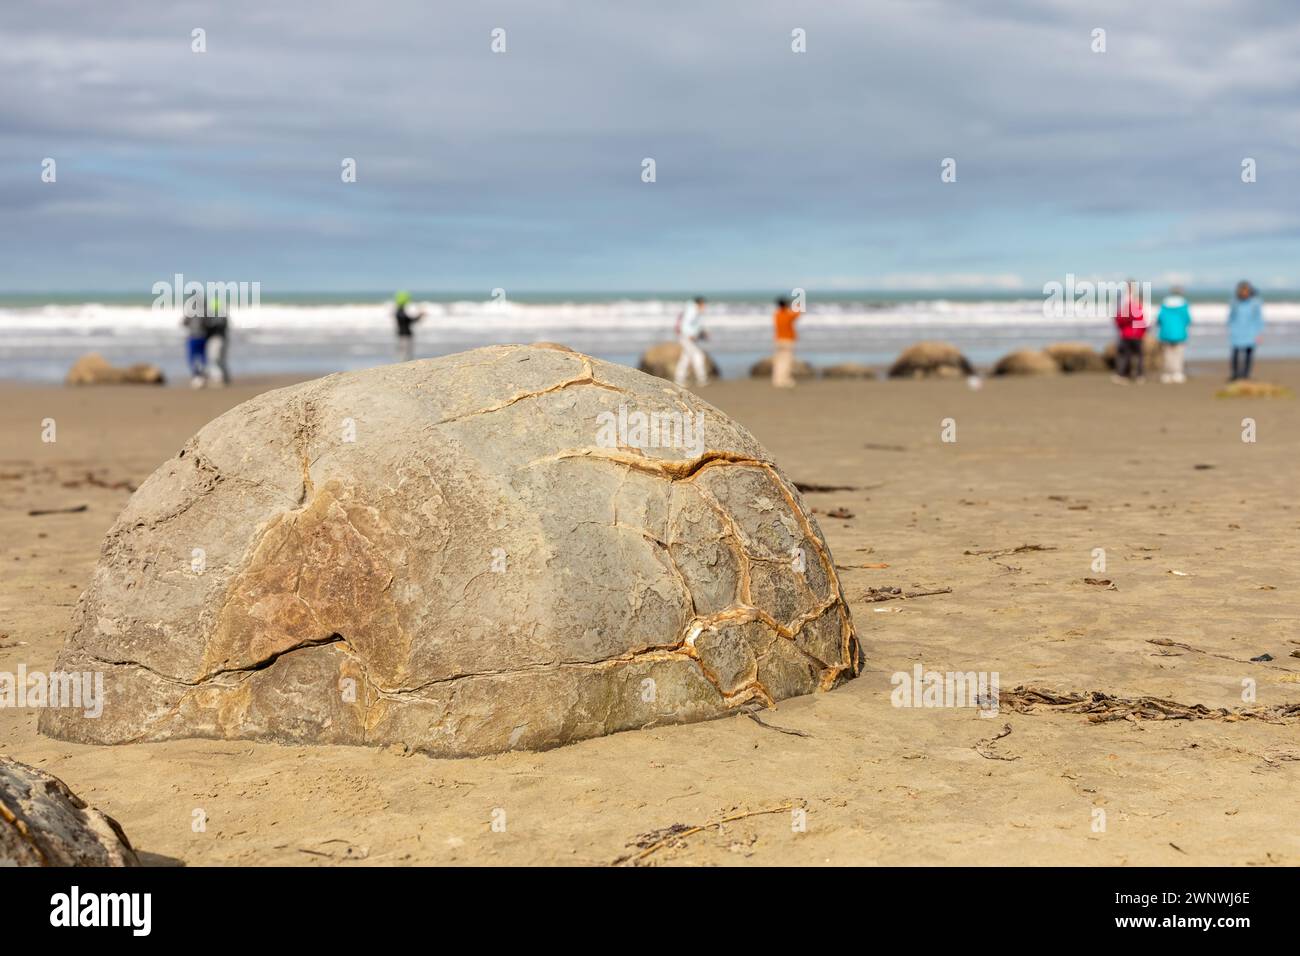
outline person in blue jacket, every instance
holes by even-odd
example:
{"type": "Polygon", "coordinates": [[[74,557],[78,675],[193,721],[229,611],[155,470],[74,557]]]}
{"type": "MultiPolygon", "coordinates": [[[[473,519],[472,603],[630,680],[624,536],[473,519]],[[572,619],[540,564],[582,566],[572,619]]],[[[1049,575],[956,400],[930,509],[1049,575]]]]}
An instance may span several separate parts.
{"type": "Polygon", "coordinates": [[[1237,284],[1235,297],[1230,306],[1227,323],[1231,349],[1231,382],[1250,378],[1252,368],[1254,351],[1259,342],[1263,327],[1262,306],[1256,290],[1245,280],[1237,284]]]}
{"type": "Polygon", "coordinates": [[[1161,350],[1161,383],[1185,383],[1184,354],[1191,318],[1189,306],[1181,288],[1174,287],[1162,301],[1157,319],[1159,339],[1161,350]]]}

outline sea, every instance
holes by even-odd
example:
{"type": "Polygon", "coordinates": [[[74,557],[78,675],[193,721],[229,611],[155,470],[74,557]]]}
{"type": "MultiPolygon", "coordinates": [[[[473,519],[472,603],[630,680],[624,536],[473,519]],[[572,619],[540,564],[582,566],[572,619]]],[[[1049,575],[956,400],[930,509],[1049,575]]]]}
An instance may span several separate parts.
{"type": "MultiPolygon", "coordinates": [[[[1103,309],[1068,304],[1067,314],[1045,306],[1045,296],[1029,293],[977,294],[937,291],[928,293],[841,293],[809,296],[799,324],[798,356],[818,366],[850,361],[885,368],[906,345],[929,338],[952,342],[978,366],[988,366],[1010,350],[1078,340],[1101,348],[1114,337],[1113,322],[1103,309]]],[[[416,328],[416,357],[437,356],[488,344],[552,341],[603,359],[635,366],[642,352],[652,344],[672,338],[674,323],[687,296],[657,293],[549,294],[495,299],[487,295],[412,292],[415,305],[427,314],[416,328]]],[[[161,366],[171,383],[186,382],[185,341],[179,309],[157,308],[152,297],[115,294],[0,295],[0,380],[60,382],[78,356],[95,351],[117,366],[146,361],[161,366]]],[[[392,293],[263,294],[258,304],[231,308],[230,364],[232,376],[311,375],[369,367],[395,360],[392,293]]],[[[704,322],[709,336],[705,346],[727,377],[746,375],[751,364],[770,352],[772,296],[756,292],[708,295],[704,322]]],[[[1193,318],[1187,358],[1192,361],[1227,361],[1226,319],[1229,289],[1189,293],[1193,318]]],[[[1264,293],[1265,332],[1259,358],[1300,358],[1300,291],[1264,293]]]]}

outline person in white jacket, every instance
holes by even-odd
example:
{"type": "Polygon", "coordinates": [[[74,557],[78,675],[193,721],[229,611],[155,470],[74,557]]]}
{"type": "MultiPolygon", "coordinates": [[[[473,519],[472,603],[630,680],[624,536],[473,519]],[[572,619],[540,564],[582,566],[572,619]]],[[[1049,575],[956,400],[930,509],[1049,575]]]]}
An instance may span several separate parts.
{"type": "Polygon", "coordinates": [[[675,383],[683,388],[687,386],[689,373],[693,371],[698,385],[703,386],[708,384],[708,368],[707,357],[699,345],[699,341],[708,338],[703,326],[702,314],[706,300],[702,296],[698,296],[687,303],[678,319],[677,330],[680,353],[675,372],[675,383]]]}

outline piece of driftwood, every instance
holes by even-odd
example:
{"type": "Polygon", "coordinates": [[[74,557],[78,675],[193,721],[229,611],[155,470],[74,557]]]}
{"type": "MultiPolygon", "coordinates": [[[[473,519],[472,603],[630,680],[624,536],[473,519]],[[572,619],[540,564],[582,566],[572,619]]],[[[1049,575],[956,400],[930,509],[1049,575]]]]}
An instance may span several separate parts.
{"type": "Polygon", "coordinates": [[[795,803],[785,803],[778,806],[732,814],[704,824],[696,825],[676,824],[658,831],[653,831],[638,838],[633,845],[641,848],[641,852],[626,855],[615,860],[614,865],[639,862],[665,847],[678,840],[683,840],[691,835],[729,823],[756,816],[771,814],[794,809],[795,803]]]}
{"type": "Polygon", "coordinates": [[[28,516],[38,516],[80,513],[88,510],[88,505],[84,504],[63,508],[39,509],[33,509],[28,511],[28,516]]]}
{"type": "Polygon", "coordinates": [[[900,588],[894,587],[875,588],[871,586],[858,600],[870,603],[901,599],[910,599],[952,593],[952,587],[945,587],[929,590],[905,592],[900,588]]]}

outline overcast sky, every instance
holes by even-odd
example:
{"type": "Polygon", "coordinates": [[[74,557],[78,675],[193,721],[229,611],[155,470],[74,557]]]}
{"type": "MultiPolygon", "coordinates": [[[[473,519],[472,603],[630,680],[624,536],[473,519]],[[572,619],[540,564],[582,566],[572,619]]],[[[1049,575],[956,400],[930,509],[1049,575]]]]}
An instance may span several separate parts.
{"type": "Polygon", "coordinates": [[[293,290],[545,291],[1036,287],[1069,274],[1225,285],[1244,275],[1265,286],[1300,287],[1300,7],[1295,0],[1198,0],[1176,3],[939,0],[607,2],[265,2],[46,2],[0,6],[0,291],[141,291],[179,271],[191,278],[262,282],[264,295],[293,290]],[[340,181],[343,158],[356,158],[357,183],[340,181]],[[941,161],[956,159],[957,182],[941,183],[941,161]],[[191,53],[193,29],[205,29],[207,53],[191,53]],[[57,182],[40,181],[44,158],[57,161],[57,182]],[[657,182],[642,183],[643,158],[655,159],[657,182]],[[1241,162],[1256,160],[1257,182],[1242,183],[1241,162]],[[504,28],[507,52],[493,54],[491,31],[504,28]],[[794,29],[806,30],[806,53],[791,52],[794,29]],[[1105,29],[1106,52],[1092,52],[1095,28],[1105,29]]]}

